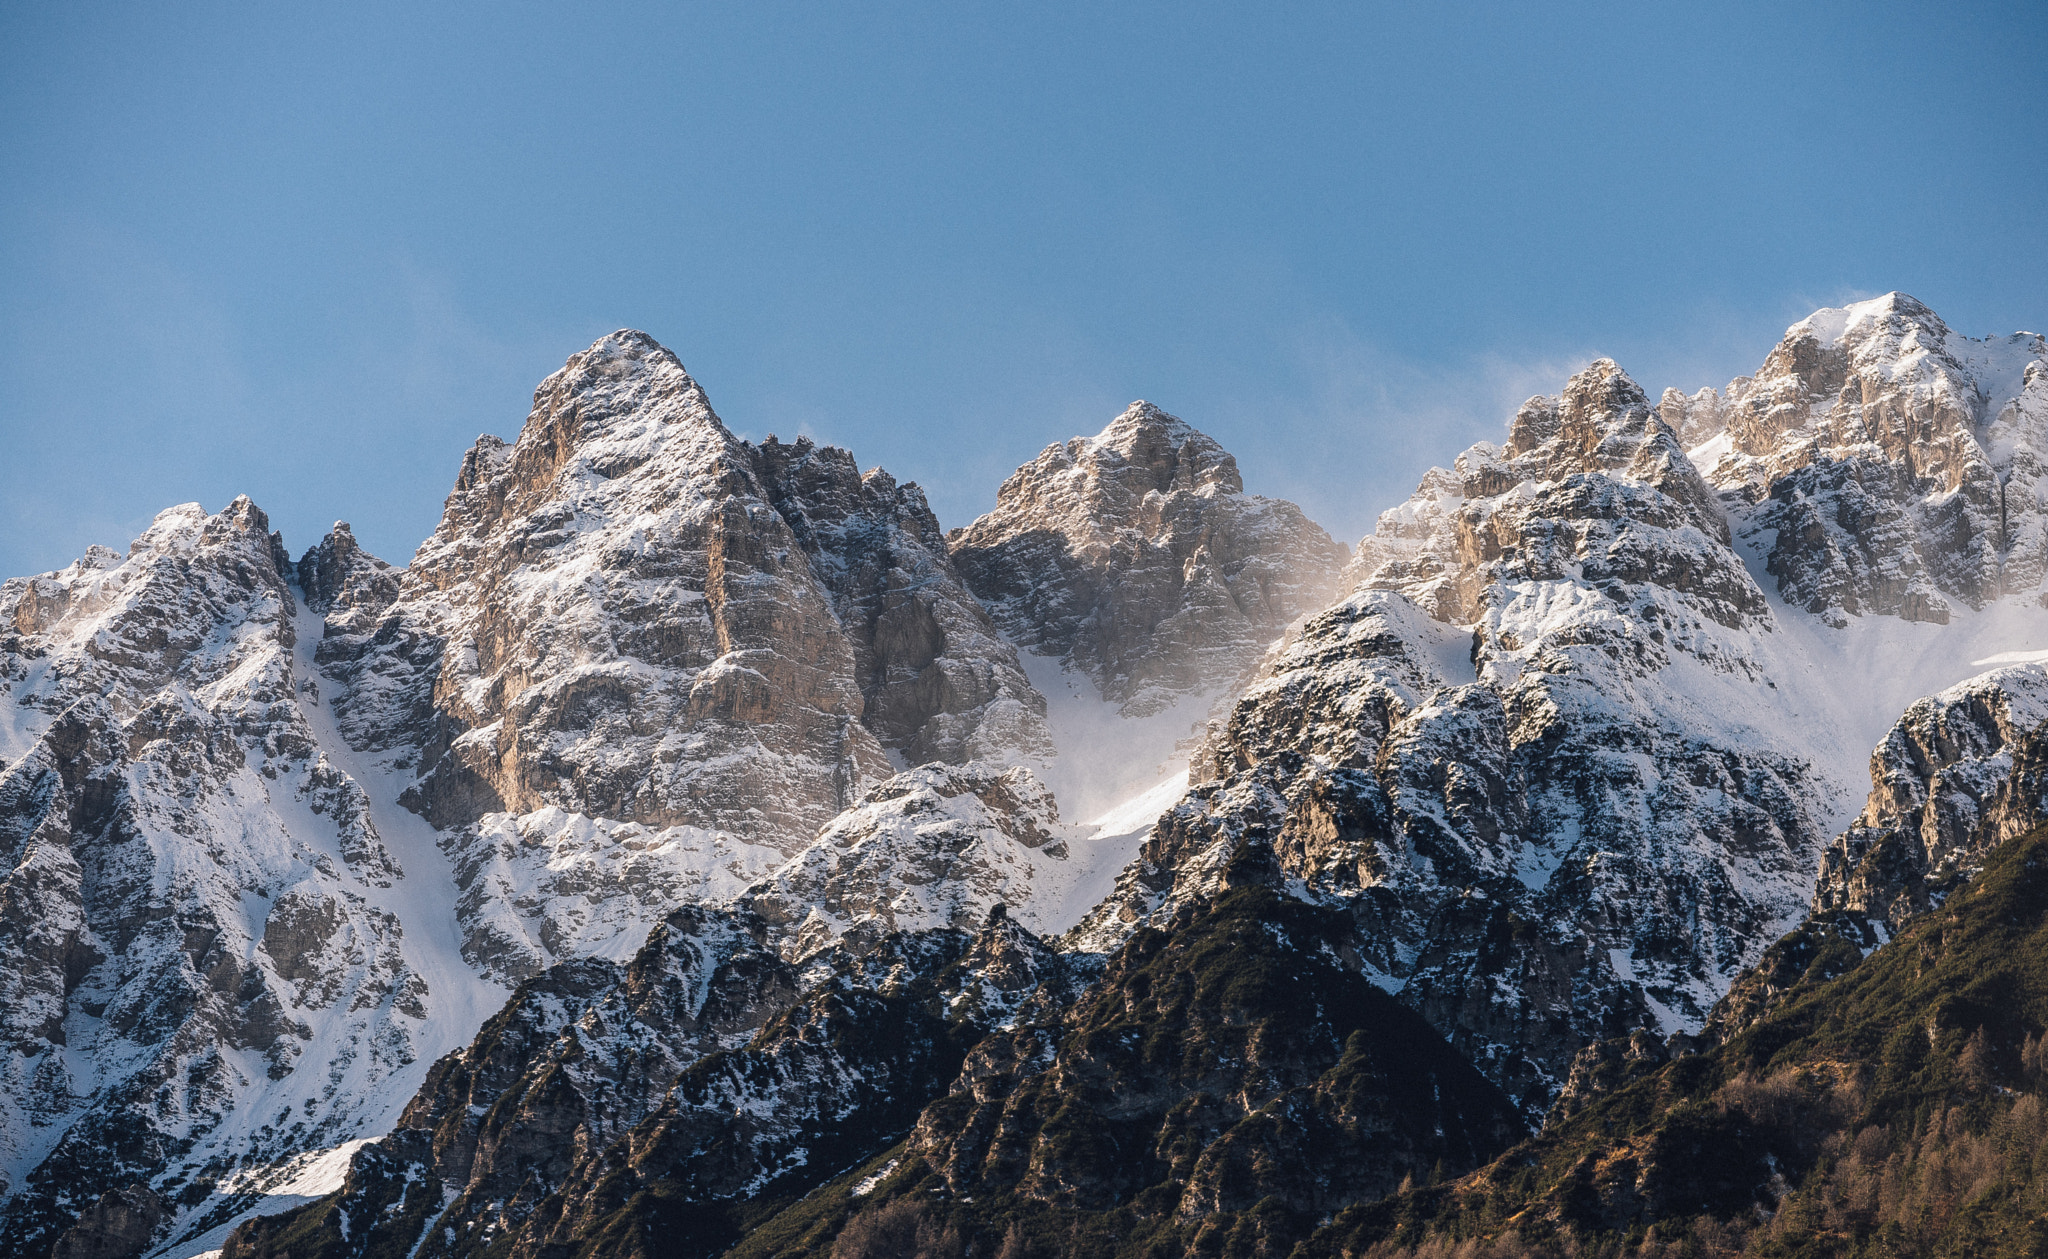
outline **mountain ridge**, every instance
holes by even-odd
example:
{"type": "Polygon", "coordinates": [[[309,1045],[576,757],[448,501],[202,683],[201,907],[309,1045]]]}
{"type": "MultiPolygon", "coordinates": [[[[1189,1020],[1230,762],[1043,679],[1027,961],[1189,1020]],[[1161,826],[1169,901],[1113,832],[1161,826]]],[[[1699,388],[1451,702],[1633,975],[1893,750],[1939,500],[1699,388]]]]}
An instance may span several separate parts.
{"type": "MultiPolygon", "coordinates": [[[[341,522],[294,564],[253,503],[168,511],[127,557],[100,547],[67,570],[0,586],[0,654],[14,702],[0,728],[0,836],[10,840],[0,945],[19,961],[0,999],[20,1037],[8,1096],[32,1101],[12,1142],[0,1237],[188,1255],[266,1199],[305,1198],[290,1245],[338,1246],[335,1176],[374,1196],[422,1175],[497,1221],[460,1244],[619,1245],[645,1226],[619,1176],[735,1241],[774,1215],[780,1230],[926,1229],[961,1089],[996,1109],[1042,1088],[1046,1062],[1102,1062],[1084,1007],[1128,982],[1127,940],[1190,957],[1218,904],[1337,967],[1310,985],[1371,986],[1417,1034],[1365,1076],[1301,1043],[1260,1070],[1341,1074],[1352,1099],[1314,1123],[1360,1124],[1412,1064],[1450,1053],[1512,1099],[1520,1125],[1573,1110],[1632,1036],[1721,1039],[1769,1015],[1827,938],[1870,949],[1953,895],[2041,809],[2037,666],[1976,667],[2041,649],[2048,570],[2048,350],[2033,334],[1971,342],[1912,299],[1893,294],[1796,323],[1754,378],[1657,401],[1603,359],[1423,482],[1352,555],[1289,504],[1245,494],[1233,457],[1186,422],[1145,402],[1018,469],[986,518],[944,534],[919,491],[829,445],[737,440],[672,353],[628,329],[601,339],[543,382],[518,440],[481,439],[465,457],[441,526],[403,570],[364,553],[341,522]],[[131,989],[195,994],[184,1032],[121,1053],[153,1067],[80,1107],[65,1043],[105,1035],[100,995],[123,966],[131,989]],[[556,994],[512,998],[530,1040],[641,1063],[623,1081],[522,1063],[441,1097],[508,989],[556,994]],[[736,1132],[676,1099],[702,1057],[792,1072],[789,1123],[736,1132]],[[719,1042],[691,1020],[692,956],[745,938],[734,983],[761,999],[719,1042]],[[828,1187],[826,1216],[748,1196],[838,1182],[797,1153],[828,1145],[856,1164],[911,1127],[922,1134],[862,1196],[828,1187]],[[632,1149],[640,1123],[723,1142],[747,1174],[723,1188],[632,1149]],[[139,954],[100,889],[176,866],[148,913],[184,934],[139,954]],[[179,1072],[209,1080],[182,1129],[144,1092],[179,1072]],[[888,1027],[923,1045],[901,1081],[856,1041],[888,1027]],[[494,1151],[483,1174],[421,1136],[446,1121],[494,1151]],[[332,1074],[292,1127],[256,1100],[332,1074]],[[835,1107],[893,1117],[866,1134],[828,1121],[835,1107]],[[157,843],[172,865],[137,865],[130,833],[157,843]],[[447,1117],[505,1106],[485,1132],[447,1117]],[[805,1037],[856,1038],[817,1058],[805,1037]]],[[[1248,1129],[1171,1119],[1174,1170],[1244,1159],[1248,1129]]],[[[1239,1207],[1197,1194],[1170,1218],[1236,1220],[1239,1207]]],[[[426,1229],[428,1201],[398,1193],[394,1227],[426,1229]]],[[[1261,1128],[1278,1186],[1293,1142],[1261,1128]]],[[[728,1076],[716,1096],[785,1099],[728,1076]]],[[[269,1225],[237,1233],[236,1247],[283,1245],[269,1225]]],[[[1337,1075],[1282,1107],[1327,1106],[1337,1075]]]]}

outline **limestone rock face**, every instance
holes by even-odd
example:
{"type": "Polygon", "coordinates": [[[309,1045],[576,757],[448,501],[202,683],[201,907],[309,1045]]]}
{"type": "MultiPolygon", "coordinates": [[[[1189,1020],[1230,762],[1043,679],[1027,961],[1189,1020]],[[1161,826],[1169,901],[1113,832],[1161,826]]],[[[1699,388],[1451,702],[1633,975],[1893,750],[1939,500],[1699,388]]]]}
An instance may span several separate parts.
{"type": "Polygon", "coordinates": [[[1698,465],[1716,487],[1741,496],[1743,541],[1759,551],[1784,600],[1841,627],[1850,615],[1877,614],[1945,624],[1958,606],[1975,609],[2011,594],[2041,600],[2048,564],[2048,342],[2032,332],[1978,341],[1954,333],[1926,305],[1894,293],[1847,307],[1821,311],[1789,329],[1756,376],[1734,380],[1723,395],[1667,396],[1663,409],[1697,451],[1698,465]]]}
{"type": "MultiPolygon", "coordinates": [[[[1625,592],[1641,584],[1671,592],[1671,606],[1735,630],[1765,610],[1765,597],[1730,548],[1727,522],[1712,493],[1639,387],[1613,361],[1602,359],[1573,378],[1558,398],[1532,398],[1515,415],[1505,448],[1481,442],[1460,456],[1453,471],[1432,470],[1413,500],[1383,515],[1376,533],[1363,541],[1349,573],[1367,589],[1400,590],[1437,620],[1466,626],[1488,620],[1518,642],[1510,593],[1526,585],[1575,577],[1632,613],[1625,592]]],[[[1653,617],[1664,609],[1645,605],[1653,617]]]]}
{"type": "Polygon", "coordinates": [[[1141,400],[1095,436],[1052,445],[1002,485],[996,510],[948,536],[954,561],[1008,638],[1030,651],[1063,660],[1092,679],[1103,697],[1134,717],[1157,711],[1181,695],[1224,691],[1241,680],[1290,622],[1325,605],[1335,594],[1347,552],[1289,502],[1245,495],[1234,457],[1185,422],[1141,400]]]}
{"type": "Polygon", "coordinates": [[[1816,915],[1840,910],[1895,931],[1977,873],[1988,850],[2033,828],[2048,812],[2048,667],[2034,663],[1995,670],[1920,701],[1908,709],[1871,756],[1872,790],[1861,816],[1826,850],[1812,907],[1816,915]]]}
{"type": "MultiPolygon", "coordinates": [[[[382,573],[357,566],[350,610],[329,613],[321,655],[349,741],[413,783],[405,799],[443,830],[458,883],[465,958],[490,974],[516,981],[568,957],[629,955],[678,899],[730,897],[813,840],[819,828],[893,771],[891,759],[1041,763],[1053,756],[1040,697],[953,568],[923,493],[833,447],[737,440],[672,354],[642,334],[622,331],[599,341],[542,384],[517,442],[484,438],[469,452],[440,524],[388,599],[382,573]]],[[[311,590],[357,555],[342,530],[306,560],[311,590]]]]}
{"type": "Polygon", "coordinates": [[[747,449],[727,431],[675,357],[643,334],[622,332],[602,339],[543,382],[516,443],[484,438],[470,451],[436,533],[417,553],[391,616],[442,642],[431,698],[437,727],[427,735],[419,801],[437,825],[462,826],[486,811],[526,812],[547,806],[658,827],[681,823],[730,831],[749,840],[793,848],[889,769],[878,742],[860,723],[863,707],[850,646],[800,544],[764,495],[747,449]]]}
{"type": "MultiPolygon", "coordinates": [[[[0,1251],[72,1254],[135,1254],[214,1197],[225,1167],[253,1166],[384,1123],[391,1093],[416,1087],[415,1062],[442,1049],[428,1020],[460,1000],[407,949],[398,887],[413,865],[388,846],[363,785],[327,752],[283,545],[245,497],[213,516],[192,503],[163,512],[124,556],[97,546],[70,568],[0,586],[0,886],[0,1190],[0,1251]]],[[[384,579],[372,562],[336,568],[333,599],[384,579]]]]}
{"type": "Polygon", "coordinates": [[[772,503],[788,523],[825,586],[854,650],[854,669],[864,701],[864,724],[908,765],[993,758],[1020,763],[1045,763],[1055,754],[1044,720],[1044,700],[1031,686],[1010,646],[954,571],[938,521],[915,483],[900,485],[881,468],[859,473],[850,452],[804,439],[785,446],[772,437],[752,451],[756,471],[772,503]]]}

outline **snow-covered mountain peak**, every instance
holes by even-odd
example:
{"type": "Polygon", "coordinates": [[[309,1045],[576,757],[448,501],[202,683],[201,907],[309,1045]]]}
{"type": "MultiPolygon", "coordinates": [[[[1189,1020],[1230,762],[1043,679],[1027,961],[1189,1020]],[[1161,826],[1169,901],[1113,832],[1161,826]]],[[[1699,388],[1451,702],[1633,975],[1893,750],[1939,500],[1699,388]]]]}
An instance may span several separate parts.
{"type": "Polygon", "coordinates": [[[308,557],[307,587],[345,566],[363,602],[329,611],[321,653],[347,736],[412,781],[405,798],[448,834],[468,958],[491,973],[517,979],[576,955],[629,953],[678,898],[729,895],[761,876],[901,764],[986,758],[1038,765],[1052,758],[1042,698],[954,570],[923,492],[828,445],[735,439],[673,355],[640,333],[603,338],[542,383],[516,442],[480,441],[467,457],[439,527],[402,574],[367,561],[339,531],[308,557]]]}
{"type": "MultiPolygon", "coordinates": [[[[507,449],[480,443],[467,461],[435,534],[416,554],[391,614],[440,649],[430,700],[447,733],[417,728],[414,738],[431,749],[419,799],[438,823],[460,825],[486,812],[554,807],[655,825],[710,826],[793,847],[850,800],[855,784],[887,775],[887,759],[863,726],[851,652],[801,549],[755,478],[748,449],[726,430],[674,356],[641,333],[605,337],[542,383],[518,440],[507,449]]],[[[415,697],[393,695],[398,723],[417,725],[415,697]]]]}
{"type": "Polygon", "coordinates": [[[589,348],[570,357],[562,368],[542,381],[535,392],[535,415],[563,437],[579,445],[598,439],[630,440],[660,425],[705,431],[706,436],[731,439],[703,391],[674,353],[642,331],[623,328],[595,341],[589,348]]]}
{"type": "MultiPolygon", "coordinates": [[[[1482,441],[1459,455],[1453,470],[1431,469],[1410,501],[1383,514],[1374,534],[1362,540],[1347,575],[1358,587],[1401,591],[1439,620],[1458,625],[1526,620],[1533,611],[1551,628],[1566,605],[1578,608],[1586,625],[1621,626],[1631,605],[1653,597],[1679,622],[1704,618],[1731,629],[1764,612],[1764,598],[1727,544],[1727,522],[1713,495],[1641,388],[1611,360],[1600,359],[1572,377],[1560,395],[1531,397],[1513,416],[1504,448],[1482,441]],[[1576,592],[1564,603],[1535,595],[1539,585],[1564,579],[1576,592]]],[[[1505,626],[1489,640],[1497,647],[1516,652],[1530,639],[1527,626],[1505,626]]],[[[1662,657],[1661,643],[1628,648],[1662,657]]]]}
{"type": "Polygon", "coordinates": [[[287,583],[290,564],[264,513],[244,495],[213,515],[194,502],[163,510],[123,556],[97,545],[66,569],[0,584],[0,607],[12,628],[17,702],[52,715],[82,700],[109,701],[117,711],[130,712],[162,687],[174,685],[195,689],[236,681],[243,689],[274,670],[292,644],[295,603],[287,583]]]}
{"type": "Polygon", "coordinates": [[[1794,343],[1808,336],[1828,346],[1864,342],[1876,335],[1930,340],[1937,344],[1947,339],[1950,329],[1931,308],[1910,295],[1895,291],[1839,307],[1821,308],[1787,328],[1782,343],[1794,343]]]}
{"type": "Polygon", "coordinates": [[[1350,907],[1385,951],[1369,963],[1508,1089],[1539,1109],[1577,1043],[1613,1033],[1567,1014],[1590,991],[1602,1018],[1668,1030],[1696,1027],[1734,974],[1804,912],[1815,865],[1862,798],[1861,761],[1902,704],[1956,680],[1959,658],[2033,645],[2042,623],[2011,598],[1949,631],[1950,651],[1932,650],[1934,628],[1849,624],[1862,611],[1946,623],[1939,590],[1968,591],[1978,607],[2020,578],[2038,583],[2039,464],[2027,370],[1999,369],[2020,391],[2001,404],[1994,363],[2038,352],[2027,337],[1980,343],[1956,336],[1911,298],[1893,297],[1798,324],[1756,377],[1721,396],[1667,393],[1657,406],[1612,360],[1600,360],[1517,411],[1503,445],[1482,442],[1430,474],[1359,546],[1352,598],[1309,620],[1211,736],[1188,799],[1162,819],[1114,900],[1090,916],[1091,937],[1212,893],[1242,847],[1270,844],[1281,875],[1350,907]],[[1487,940],[1503,914],[1544,927],[1507,962],[1487,940]],[[1984,450],[1992,413],[2013,435],[2010,471],[1995,470],[1984,450]],[[1846,689],[1838,679],[1854,669],[1880,668],[1883,680],[1846,689]]]}
{"type": "MultiPolygon", "coordinates": [[[[349,1139],[387,1120],[443,1042],[437,1028],[470,1021],[483,986],[436,946],[435,852],[413,844],[415,820],[369,794],[354,755],[335,737],[312,673],[319,622],[296,596],[283,546],[256,505],[241,497],[216,514],[189,503],[161,513],[123,557],[101,547],[62,571],[0,585],[0,677],[11,683],[0,713],[0,988],[11,1050],[0,1073],[0,1180],[13,1196],[0,1226],[0,1249],[49,1243],[83,1204],[69,1198],[81,1185],[120,1184],[137,1210],[170,1224],[234,1206],[212,1195],[237,1163],[254,1172],[273,1159],[349,1139]]],[[[359,554],[341,568],[374,574],[375,561],[359,554]]]]}

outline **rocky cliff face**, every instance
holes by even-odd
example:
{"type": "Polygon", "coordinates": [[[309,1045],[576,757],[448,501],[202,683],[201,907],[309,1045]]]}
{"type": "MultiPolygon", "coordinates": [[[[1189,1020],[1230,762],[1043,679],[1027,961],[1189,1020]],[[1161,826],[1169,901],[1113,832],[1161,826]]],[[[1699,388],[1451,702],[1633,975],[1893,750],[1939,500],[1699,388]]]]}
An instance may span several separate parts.
{"type": "MultiPolygon", "coordinates": [[[[191,504],[163,512],[124,557],[100,547],[66,570],[0,585],[0,676],[9,684],[0,711],[0,1005],[9,1048],[0,1064],[0,1172],[9,1196],[0,1212],[0,1250],[42,1254],[64,1233],[67,1254],[141,1245],[156,1228],[207,1203],[230,1169],[333,1143],[384,1119],[392,1091],[407,1092],[443,1044],[432,1020],[463,1020],[474,982],[447,980],[407,932],[405,878],[436,874],[389,845],[363,785],[322,747],[323,715],[282,546],[254,504],[242,498],[214,516],[191,504]]],[[[344,531],[319,563],[321,599],[337,604],[387,579],[380,570],[350,568],[344,531]]]]}
{"type": "Polygon", "coordinates": [[[1815,914],[1843,912],[1897,931],[1909,919],[1928,910],[1977,872],[1987,851],[2033,828],[2048,811],[2048,668],[2035,664],[1998,669],[1913,704],[1872,754],[1872,792],[1856,822],[1830,845],[1822,860],[1813,905],[1815,914]]]}
{"type": "Polygon", "coordinates": [[[747,892],[744,900],[778,930],[785,954],[798,959],[851,936],[857,939],[900,930],[973,929],[998,905],[1018,905],[1027,921],[1061,903],[1079,868],[1077,829],[1062,824],[1050,793],[1028,769],[976,763],[964,767],[928,766],[893,777],[823,829],[817,841],[747,892]]]}
{"type": "Polygon", "coordinates": [[[701,390],[669,352],[639,333],[603,338],[543,383],[516,443],[483,438],[469,453],[436,533],[417,553],[390,617],[441,645],[431,693],[433,728],[386,724],[388,733],[423,745],[418,800],[437,825],[464,826],[486,812],[526,813],[547,806],[659,828],[683,823],[793,849],[889,768],[877,740],[864,726],[852,650],[798,540],[762,492],[749,451],[723,428],[701,390]]]}
{"type": "Polygon", "coordinates": [[[764,489],[809,556],[813,571],[827,588],[855,654],[855,673],[864,700],[863,721],[906,765],[991,759],[1038,765],[1051,760],[1055,751],[1044,721],[1044,700],[1030,685],[1011,647],[954,571],[938,522],[915,484],[900,485],[881,468],[860,474],[849,451],[801,439],[787,447],[772,437],[751,452],[764,489]]]}
{"type": "MultiPolygon", "coordinates": [[[[891,773],[891,757],[954,761],[981,755],[1038,764],[1052,756],[1040,698],[954,571],[922,492],[877,470],[861,475],[847,451],[808,443],[749,445],[730,435],[674,356],[642,334],[622,332],[601,340],[543,383],[516,443],[483,438],[469,454],[438,529],[375,616],[332,617],[323,653],[351,740],[414,781],[409,801],[449,834],[470,961],[513,980],[569,957],[628,955],[678,899],[732,896],[813,838],[818,828],[891,773]]],[[[316,554],[307,559],[316,575],[341,562],[316,554]]]]}

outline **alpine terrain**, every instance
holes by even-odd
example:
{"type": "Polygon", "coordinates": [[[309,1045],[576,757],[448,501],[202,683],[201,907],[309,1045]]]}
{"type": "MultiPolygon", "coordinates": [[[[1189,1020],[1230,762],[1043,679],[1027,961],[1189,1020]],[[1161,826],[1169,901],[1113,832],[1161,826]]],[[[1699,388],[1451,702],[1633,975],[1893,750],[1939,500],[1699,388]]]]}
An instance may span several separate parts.
{"type": "Polygon", "coordinates": [[[73,1258],[883,1256],[2040,1254],[2048,1237],[2048,341],[2033,333],[1972,340],[1898,293],[1810,316],[1725,389],[1651,391],[1597,359],[1422,482],[1349,549],[1288,502],[1248,493],[1234,457],[1188,422],[1144,401],[1017,469],[982,518],[947,531],[920,490],[832,445],[737,438],[675,356],[642,332],[611,333],[542,382],[515,440],[484,436],[462,457],[438,527],[402,569],[365,553],[344,523],[295,558],[254,502],[170,507],[132,544],[0,588],[0,1253],[73,1258]]]}

